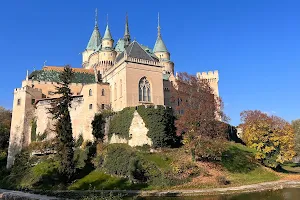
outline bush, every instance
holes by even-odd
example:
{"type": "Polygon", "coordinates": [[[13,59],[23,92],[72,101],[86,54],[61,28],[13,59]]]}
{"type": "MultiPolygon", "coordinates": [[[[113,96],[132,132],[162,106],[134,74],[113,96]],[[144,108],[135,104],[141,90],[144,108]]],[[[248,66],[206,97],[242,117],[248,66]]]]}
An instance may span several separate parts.
{"type": "Polygon", "coordinates": [[[226,141],[225,141],[221,139],[216,139],[206,138],[202,137],[198,142],[195,149],[195,153],[198,159],[204,161],[219,161],[221,160],[222,154],[226,149],[226,141]]]}
{"type": "Polygon", "coordinates": [[[133,158],[137,156],[133,150],[130,146],[123,144],[112,144],[107,147],[107,153],[105,156],[104,167],[109,174],[120,175],[118,176],[129,177],[130,175],[129,164],[131,159],[135,159],[133,158]]]}
{"type": "Polygon", "coordinates": [[[106,123],[105,116],[104,117],[102,113],[99,113],[94,116],[94,120],[92,122],[92,130],[93,128],[92,133],[94,137],[95,137],[97,141],[103,141],[105,134],[105,121],[106,123]]]}
{"type": "Polygon", "coordinates": [[[38,140],[37,139],[36,131],[37,127],[37,122],[35,117],[33,120],[32,118],[31,125],[31,142],[38,140]]]}
{"type": "Polygon", "coordinates": [[[175,146],[178,141],[178,137],[176,137],[176,130],[174,122],[175,120],[172,109],[170,108],[166,108],[163,106],[157,106],[156,108],[152,106],[144,107],[146,106],[138,106],[137,109],[138,113],[140,114],[144,121],[146,126],[149,130],[147,134],[148,137],[152,140],[154,149],[155,148],[160,147],[168,147],[175,146]]]}
{"type": "Polygon", "coordinates": [[[126,108],[125,108],[121,111],[116,113],[112,118],[110,122],[109,131],[109,137],[107,138],[111,138],[112,135],[115,134],[119,135],[121,138],[130,139],[129,134],[129,129],[132,122],[133,116],[133,114],[135,110],[136,109],[132,107],[128,107],[126,108]]]}
{"type": "Polygon", "coordinates": [[[227,179],[225,176],[217,176],[216,179],[218,183],[222,185],[226,185],[230,184],[230,181],[228,180],[227,179]]]}
{"type": "Polygon", "coordinates": [[[79,147],[83,144],[84,140],[82,134],[80,134],[77,140],[76,140],[74,145],[76,146],[74,147],[79,147]]]}

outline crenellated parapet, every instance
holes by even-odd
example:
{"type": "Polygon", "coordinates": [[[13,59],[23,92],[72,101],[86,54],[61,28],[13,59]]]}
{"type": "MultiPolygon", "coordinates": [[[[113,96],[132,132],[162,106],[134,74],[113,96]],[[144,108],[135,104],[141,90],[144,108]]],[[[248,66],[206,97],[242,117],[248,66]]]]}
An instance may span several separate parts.
{"type": "Polygon", "coordinates": [[[199,71],[196,75],[199,79],[204,80],[206,80],[209,84],[211,88],[212,88],[214,93],[216,97],[219,97],[219,91],[218,86],[219,78],[219,74],[218,70],[214,70],[216,71],[200,72],[199,71]]]}
{"type": "Polygon", "coordinates": [[[196,74],[199,79],[204,79],[210,81],[208,82],[213,81],[214,81],[218,82],[219,80],[219,75],[218,70],[214,70],[216,71],[201,72],[199,72],[196,74]]]}

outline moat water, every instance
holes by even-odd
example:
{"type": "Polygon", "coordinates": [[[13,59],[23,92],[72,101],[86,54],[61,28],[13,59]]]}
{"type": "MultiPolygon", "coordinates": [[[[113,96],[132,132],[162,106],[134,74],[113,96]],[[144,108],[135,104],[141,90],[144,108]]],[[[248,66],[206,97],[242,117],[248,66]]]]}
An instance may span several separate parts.
{"type": "Polygon", "coordinates": [[[219,195],[213,196],[193,197],[154,197],[142,198],[139,200],[192,200],[300,200],[300,188],[289,188],[280,190],[272,191],[268,191],[258,192],[248,193],[229,195],[219,195]]]}

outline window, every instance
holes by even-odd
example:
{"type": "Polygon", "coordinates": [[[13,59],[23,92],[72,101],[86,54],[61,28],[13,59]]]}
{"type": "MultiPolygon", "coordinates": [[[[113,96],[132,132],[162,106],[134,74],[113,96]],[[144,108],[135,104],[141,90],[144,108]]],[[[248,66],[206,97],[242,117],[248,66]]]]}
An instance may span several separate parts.
{"type": "Polygon", "coordinates": [[[116,101],[117,98],[117,84],[115,82],[114,87],[114,97],[116,101]]]}
{"type": "Polygon", "coordinates": [[[32,106],[35,102],[35,99],[32,99],[31,102],[32,106]]]}
{"type": "Polygon", "coordinates": [[[122,97],[122,78],[120,81],[120,97],[122,97]]]}
{"type": "Polygon", "coordinates": [[[92,96],[92,89],[90,89],[89,92],[89,96],[92,96]]]}
{"type": "Polygon", "coordinates": [[[102,89],[102,93],[101,91],[102,96],[105,96],[105,89],[102,89]]]}
{"type": "Polygon", "coordinates": [[[17,105],[20,105],[21,103],[21,99],[18,99],[17,101],[17,105]]]}
{"type": "Polygon", "coordinates": [[[89,108],[90,110],[94,107],[93,106],[92,104],[89,104],[89,108]]]}
{"type": "Polygon", "coordinates": [[[139,101],[143,101],[150,102],[151,100],[151,89],[149,81],[145,78],[147,77],[142,77],[144,78],[140,79],[139,84],[139,101]]]}
{"type": "Polygon", "coordinates": [[[101,109],[104,109],[105,107],[105,105],[103,103],[101,106],[101,109]]]}

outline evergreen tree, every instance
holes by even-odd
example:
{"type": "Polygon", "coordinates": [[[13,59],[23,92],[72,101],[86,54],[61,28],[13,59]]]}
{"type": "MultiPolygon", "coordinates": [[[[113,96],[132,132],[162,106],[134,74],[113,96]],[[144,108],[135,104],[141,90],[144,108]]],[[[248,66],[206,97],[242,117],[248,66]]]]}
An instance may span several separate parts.
{"type": "Polygon", "coordinates": [[[58,140],[57,151],[61,165],[60,168],[60,172],[63,180],[67,182],[70,181],[75,171],[75,167],[73,159],[74,155],[74,141],[72,131],[72,127],[70,115],[69,111],[69,107],[71,107],[72,96],[69,86],[74,76],[74,72],[72,71],[71,67],[67,65],[64,70],[60,75],[60,81],[59,86],[56,87],[56,91],[55,93],[61,96],[55,100],[52,104],[50,111],[53,115],[53,117],[56,121],[55,129],[57,134],[56,136],[58,140]]]}

